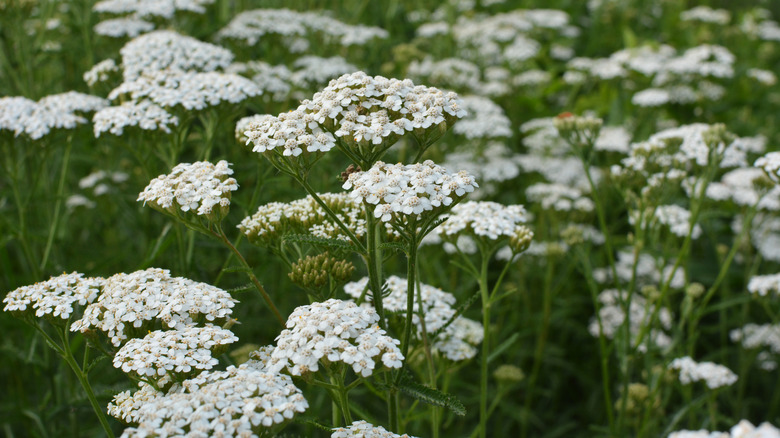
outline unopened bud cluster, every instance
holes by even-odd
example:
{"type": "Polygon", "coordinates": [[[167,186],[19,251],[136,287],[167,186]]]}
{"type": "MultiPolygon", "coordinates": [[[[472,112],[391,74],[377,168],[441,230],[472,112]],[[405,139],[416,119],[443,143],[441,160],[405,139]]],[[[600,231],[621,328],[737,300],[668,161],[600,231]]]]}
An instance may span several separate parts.
{"type": "Polygon", "coordinates": [[[318,289],[328,284],[329,277],[336,283],[342,283],[348,281],[354,271],[354,266],[351,262],[334,258],[326,252],[315,256],[309,256],[300,260],[292,265],[292,270],[288,275],[292,282],[305,289],[318,289]]]}
{"type": "Polygon", "coordinates": [[[560,136],[571,144],[582,147],[592,145],[598,137],[600,131],[604,120],[588,116],[577,116],[570,113],[564,113],[552,119],[554,126],[558,131],[560,136]]]}

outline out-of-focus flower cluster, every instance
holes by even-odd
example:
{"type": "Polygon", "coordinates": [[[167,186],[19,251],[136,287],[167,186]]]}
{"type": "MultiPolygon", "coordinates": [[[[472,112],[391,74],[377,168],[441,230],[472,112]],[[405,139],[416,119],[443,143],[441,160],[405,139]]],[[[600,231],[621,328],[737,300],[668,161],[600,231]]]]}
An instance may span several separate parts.
{"type": "Polygon", "coordinates": [[[669,365],[670,369],[679,370],[679,379],[682,384],[688,384],[699,381],[704,381],[710,389],[715,389],[726,386],[729,386],[736,382],[738,377],[731,370],[724,366],[710,362],[696,362],[691,358],[687,356],[674,359],[669,365]]]}
{"type": "MultiPolygon", "coordinates": [[[[339,239],[346,241],[350,239],[339,226],[327,215],[325,211],[311,196],[287,203],[275,202],[260,206],[257,212],[251,216],[244,218],[238,227],[248,238],[251,243],[261,246],[273,246],[278,243],[281,238],[289,234],[308,234],[319,237],[339,239]]],[[[358,238],[362,237],[366,232],[364,215],[361,205],[344,193],[323,193],[318,195],[322,200],[339,218],[346,227],[358,238]]],[[[392,233],[388,228],[387,232],[392,233]]]]}
{"type": "MultiPolygon", "coordinates": [[[[444,329],[435,339],[430,339],[433,349],[452,361],[460,361],[473,358],[477,352],[477,346],[482,342],[483,336],[482,324],[460,316],[453,320],[456,311],[452,306],[457,302],[453,295],[440,289],[422,283],[419,288],[422,302],[415,300],[413,323],[416,327],[418,339],[422,339],[423,329],[430,336],[439,330],[444,329]],[[424,327],[419,317],[419,313],[424,314],[424,327]]],[[[390,276],[385,280],[383,306],[386,311],[402,313],[406,311],[407,303],[407,280],[396,276],[390,276]]],[[[347,294],[355,298],[359,298],[369,282],[366,277],[358,281],[345,284],[344,289],[347,294]]]]}
{"type": "Polygon", "coordinates": [[[87,113],[98,111],[107,106],[108,102],[102,98],[73,91],[47,96],[36,102],[23,97],[0,97],[0,132],[5,131],[13,132],[15,136],[24,134],[35,141],[48,135],[52,130],[61,129],[71,130],[89,121],[83,115],[87,113]]]}

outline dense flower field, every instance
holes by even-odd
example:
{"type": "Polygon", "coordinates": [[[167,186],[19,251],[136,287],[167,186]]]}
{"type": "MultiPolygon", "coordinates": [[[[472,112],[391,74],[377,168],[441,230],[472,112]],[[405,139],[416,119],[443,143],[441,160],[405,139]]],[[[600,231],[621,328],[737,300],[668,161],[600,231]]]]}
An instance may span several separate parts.
{"type": "Polygon", "coordinates": [[[780,4],[771,1],[553,0],[544,2],[499,0],[295,0],[0,0],[0,288],[3,298],[0,368],[0,428],[6,436],[241,437],[614,437],[723,438],[780,437],[780,83],[780,4]]]}

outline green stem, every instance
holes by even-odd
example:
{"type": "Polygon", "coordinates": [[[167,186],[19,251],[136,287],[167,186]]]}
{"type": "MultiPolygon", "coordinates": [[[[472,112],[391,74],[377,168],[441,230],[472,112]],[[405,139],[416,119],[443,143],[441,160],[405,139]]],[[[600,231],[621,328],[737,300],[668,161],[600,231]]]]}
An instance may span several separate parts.
{"type": "Polygon", "coordinates": [[[479,434],[481,438],[487,437],[487,419],[488,414],[487,410],[488,384],[488,359],[490,351],[490,301],[488,283],[488,264],[490,256],[480,247],[481,256],[482,256],[479,281],[479,285],[483,309],[482,315],[483,319],[483,333],[482,350],[480,360],[480,411],[479,434]]]}
{"type": "Polygon", "coordinates": [[[227,246],[228,246],[244,268],[245,272],[261,295],[264,300],[282,327],[285,327],[285,322],[276,306],[274,304],[270,297],[258,280],[250,266],[243,256],[231,242],[225,234],[220,223],[217,226],[217,232],[212,233],[217,237],[227,246]]]}
{"type": "Polygon", "coordinates": [[[47,340],[49,344],[68,364],[76,375],[82,387],[86,393],[92,407],[102,426],[107,437],[114,438],[114,434],[103,411],[103,409],[99,404],[86,375],[75,360],[71,350],[67,332],[67,328],[63,328],[63,331],[57,331],[62,342],[62,345],[56,343],[35,321],[33,325],[47,340]]]}
{"type": "Polygon", "coordinates": [[[41,261],[39,269],[42,271],[44,270],[48,261],[54,238],[58,225],[64,191],[65,182],[67,173],[69,160],[72,148],[72,139],[69,135],[65,152],[62,160],[62,164],[55,205],[54,217],[51,224],[43,257],[41,261]]]}

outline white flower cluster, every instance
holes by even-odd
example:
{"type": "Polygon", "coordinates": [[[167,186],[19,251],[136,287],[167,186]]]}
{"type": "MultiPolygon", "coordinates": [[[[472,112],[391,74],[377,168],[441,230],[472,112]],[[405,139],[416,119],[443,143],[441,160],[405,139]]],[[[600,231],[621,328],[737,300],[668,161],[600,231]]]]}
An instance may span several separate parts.
{"type": "Polygon", "coordinates": [[[111,74],[119,71],[119,68],[113,59],[107,59],[97,63],[89,70],[83,74],[83,79],[90,87],[102,82],[106,82],[109,78],[111,74]]]}
{"type": "Polygon", "coordinates": [[[504,239],[514,236],[518,230],[528,218],[525,208],[521,205],[513,205],[505,206],[498,203],[487,201],[469,201],[455,206],[447,217],[446,221],[437,227],[433,232],[444,238],[451,240],[460,235],[466,235],[493,240],[504,239]]]}
{"type": "Polygon", "coordinates": [[[326,58],[312,55],[308,55],[296,59],[293,64],[294,69],[290,76],[290,82],[296,86],[302,88],[308,88],[314,86],[321,86],[326,84],[331,80],[340,76],[357,71],[359,69],[348,62],[343,58],[339,56],[335,56],[326,58]]]}
{"type": "MultiPolygon", "coordinates": [[[[663,330],[670,330],[672,325],[672,314],[667,308],[657,309],[657,305],[648,303],[645,297],[634,292],[629,310],[630,325],[629,329],[632,345],[636,342],[638,335],[650,324],[655,325],[648,330],[644,340],[637,348],[639,352],[647,352],[649,346],[662,349],[671,345],[671,339],[663,330]],[[650,320],[656,308],[658,321],[654,323],[650,320]]],[[[592,336],[597,337],[601,334],[609,339],[614,339],[622,328],[626,318],[626,314],[623,309],[625,305],[620,302],[626,300],[627,295],[614,289],[609,289],[601,292],[597,298],[602,305],[598,312],[601,320],[601,329],[597,317],[592,318],[587,330],[592,336]]]]}
{"type": "Polygon", "coordinates": [[[780,183],[780,152],[770,152],[756,160],[755,167],[762,168],[771,179],[777,183],[780,183]]]}
{"type": "MultiPolygon", "coordinates": [[[[590,192],[590,186],[581,161],[579,158],[571,156],[563,157],[552,157],[542,156],[536,151],[532,151],[535,153],[517,155],[515,159],[522,170],[529,172],[539,172],[549,183],[564,185],[578,190],[582,192],[590,192]]],[[[599,168],[591,167],[591,176],[596,184],[601,180],[601,173],[599,168]]]]}
{"type": "Polygon", "coordinates": [[[453,132],[465,136],[468,140],[502,137],[509,137],[512,135],[511,122],[501,107],[488,98],[477,96],[463,96],[462,101],[461,108],[468,113],[465,117],[453,125],[453,132]]]}
{"type": "Polygon", "coordinates": [[[308,50],[308,38],[319,36],[324,37],[325,42],[334,42],[342,46],[361,45],[367,44],[375,38],[387,38],[388,32],[381,28],[347,24],[325,15],[314,12],[300,12],[287,9],[257,9],[243,12],[236,15],[227,26],[218,32],[217,37],[221,39],[231,39],[240,41],[249,46],[254,46],[268,35],[278,35],[285,38],[288,46],[301,45],[302,50],[290,50],[294,51],[303,51],[308,50]]]}
{"type": "MultiPolygon", "coordinates": [[[[293,88],[292,79],[293,72],[289,68],[284,65],[272,65],[263,61],[253,60],[246,62],[237,62],[233,63],[225,69],[225,73],[230,73],[239,74],[249,78],[264,91],[263,96],[267,99],[280,102],[284,101],[292,97],[303,99],[303,96],[292,95],[291,92],[293,88]]],[[[249,128],[241,130],[241,136],[249,128]]],[[[242,140],[245,144],[246,139],[242,140]]]]}
{"type": "Polygon", "coordinates": [[[703,429],[696,431],[683,430],[670,433],[667,438],[780,438],[780,429],[767,422],[762,423],[757,427],[753,425],[750,421],[742,419],[738,424],[731,428],[729,432],[711,432],[703,429]]]}
{"type": "Polygon", "coordinates": [[[277,372],[285,368],[293,375],[302,375],[319,370],[319,360],[325,364],[337,362],[342,362],[350,366],[356,374],[366,377],[371,375],[376,367],[376,360],[380,360],[388,368],[401,368],[404,357],[398,347],[401,342],[387,335],[377,324],[379,317],[373,308],[358,307],[354,302],[331,299],[324,302],[318,302],[296,308],[288,318],[286,327],[276,339],[277,344],[272,353],[268,369],[277,372]]]}
{"type": "Polygon", "coordinates": [[[269,372],[261,362],[251,360],[238,367],[231,366],[225,371],[208,371],[171,389],[167,394],[157,393],[145,386],[131,395],[127,392],[117,395],[109,406],[109,413],[137,426],[125,430],[121,437],[128,438],[154,436],[183,436],[185,430],[189,431],[188,436],[258,436],[262,430],[291,420],[295,414],[303,412],[308,408],[308,403],[289,376],[269,372]]]}
{"type": "Polygon", "coordinates": [[[6,130],[13,131],[15,136],[25,134],[35,141],[47,135],[54,129],[74,129],[79,125],[87,123],[87,119],[80,114],[96,111],[107,106],[108,102],[102,98],[73,91],[44,97],[37,102],[21,97],[0,97],[0,131],[6,130]]]}
{"type": "MultiPolygon", "coordinates": [[[[248,238],[250,242],[262,246],[269,244],[285,234],[308,234],[320,237],[346,240],[350,239],[337,224],[331,220],[325,211],[311,196],[287,203],[273,202],[259,207],[255,214],[244,218],[238,227],[248,238]]],[[[346,193],[324,193],[318,195],[329,208],[334,211],[345,226],[358,238],[362,237],[366,231],[362,206],[356,202],[346,193]]],[[[387,226],[388,234],[392,230],[387,226]]]]}
{"type": "Polygon", "coordinates": [[[602,126],[599,132],[599,135],[594,144],[594,149],[604,151],[609,151],[624,154],[628,153],[632,135],[623,126],[602,126]]]}
{"type": "Polygon", "coordinates": [[[751,68],[746,72],[748,77],[756,80],[759,84],[769,87],[774,86],[777,82],[777,77],[775,73],[770,70],[759,69],[755,68],[751,68]]]}
{"type": "Polygon", "coordinates": [[[194,38],[181,35],[173,31],[161,30],[139,36],[128,42],[120,51],[122,59],[123,73],[125,81],[132,81],[146,74],[152,74],[162,71],[180,72],[195,71],[209,72],[228,67],[233,59],[233,54],[228,50],[218,46],[200,41],[194,38]]]}
{"type": "Polygon", "coordinates": [[[750,232],[751,242],[765,260],[780,261],[780,218],[764,213],[757,213],[751,224],[744,224],[744,218],[740,215],[735,217],[732,223],[732,230],[735,235],[741,232],[743,226],[750,226],[750,232]]]}
{"type": "Polygon", "coordinates": [[[421,61],[414,60],[408,65],[407,73],[410,77],[416,80],[421,80],[434,86],[460,90],[467,90],[473,92],[477,92],[482,84],[481,79],[481,70],[477,65],[469,61],[459,58],[448,58],[440,60],[435,60],[431,57],[427,57],[421,61]]]}
{"type": "MultiPolygon", "coordinates": [[[[684,237],[688,235],[690,227],[690,211],[677,205],[664,205],[656,207],[654,219],[660,224],[668,226],[672,233],[680,237],[684,237]]],[[[700,224],[694,224],[691,234],[694,240],[701,236],[702,230],[700,224]]]]}
{"type": "MultiPolygon", "coordinates": [[[[500,182],[516,178],[521,173],[516,158],[504,143],[491,140],[482,151],[474,150],[470,147],[462,151],[457,151],[448,153],[442,166],[449,169],[457,169],[464,170],[475,177],[479,182],[500,182]]],[[[473,194],[474,196],[480,195],[482,190],[473,194]]]]}
{"type": "MultiPolygon", "coordinates": [[[[326,88],[315,94],[311,100],[304,100],[298,108],[290,112],[264,118],[262,122],[251,125],[245,135],[254,144],[253,151],[261,153],[283,147],[284,156],[298,156],[305,150],[309,152],[328,151],[336,145],[336,136],[350,146],[380,145],[411,131],[419,138],[433,131],[439,137],[458,118],[466,116],[455,93],[445,93],[435,88],[415,85],[409,80],[388,79],[380,76],[372,77],[360,71],[331,80],[326,88]]],[[[383,146],[389,147],[394,141],[383,146]]]]}
{"type": "Polygon", "coordinates": [[[692,358],[685,356],[686,357],[676,358],[669,364],[668,368],[672,369],[679,370],[679,380],[684,385],[703,380],[710,389],[715,389],[733,384],[737,381],[738,377],[727,367],[710,362],[696,362],[692,358]]]}
{"type": "Polygon", "coordinates": [[[520,130],[523,135],[523,144],[528,148],[530,152],[538,156],[559,156],[566,155],[570,152],[570,147],[560,135],[557,129],[554,125],[554,117],[532,119],[520,125],[520,130]]]}
{"type": "Polygon", "coordinates": [[[766,178],[766,174],[762,169],[754,168],[738,168],[724,174],[719,181],[711,182],[706,189],[706,197],[718,201],[731,201],[738,206],[757,206],[759,210],[780,211],[780,186],[775,186],[768,190],[761,188],[755,183],[766,178]]]}
{"type": "Polygon", "coordinates": [[[137,201],[149,202],[161,209],[170,211],[175,214],[179,210],[184,212],[193,211],[200,215],[211,215],[215,206],[219,207],[217,218],[223,217],[230,204],[230,192],[238,189],[238,185],[235,179],[229,176],[234,172],[225,160],[221,160],[215,165],[209,162],[181,163],[175,166],[169,175],[161,175],[151,181],[139,195],[137,201]]]}
{"type": "Polygon", "coordinates": [[[101,0],[93,5],[93,11],[98,13],[115,14],[131,14],[132,17],[137,17],[141,18],[154,17],[166,19],[172,19],[177,11],[187,11],[203,15],[206,11],[205,7],[210,4],[214,3],[214,0],[101,0]]]}
{"type": "Polygon", "coordinates": [[[743,348],[750,349],[756,349],[762,347],[766,347],[769,349],[759,353],[757,358],[762,369],[769,370],[773,370],[777,368],[776,356],[780,354],[780,324],[760,324],[749,323],[744,326],[730,331],[730,338],[732,342],[740,343],[743,348]]]}
{"type": "Polygon", "coordinates": [[[751,278],[748,284],[747,288],[750,293],[763,297],[772,294],[780,294],[780,274],[774,274],[770,275],[758,275],[751,278]]]}
{"type": "Polygon", "coordinates": [[[722,9],[713,9],[707,6],[698,6],[684,11],[680,13],[680,17],[681,21],[697,21],[705,23],[709,23],[722,25],[726,25],[729,23],[731,16],[728,10],[722,9]]]}
{"type": "Polygon", "coordinates": [[[535,183],[527,188],[525,194],[529,201],[539,203],[542,209],[547,210],[553,210],[561,212],[567,212],[574,211],[588,213],[594,212],[595,204],[582,190],[562,184],[535,183]]]}
{"type": "MultiPolygon", "coordinates": [[[[520,63],[534,58],[540,53],[542,45],[529,35],[539,31],[554,31],[562,37],[574,37],[580,32],[577,28],[569,25],[569,17],[567,13],[559,10],[545,9],[518,10],[486,16],[478,14],[473,18],[460,17],[451,29],[461,57],[489,65],[520,63]]],[[[561,42],[561,37],[553,39],[561,42]]]]}
{"type": "MultiPolygon", "coordinates": [[[[484,334],[480,323],[460,316],[447,326],[437,338],[431,340],[433,349],[453,361],[460,361],[473,358],[477,352],[477,347],[482,341],[484,334]]],[[[422,304],[415,299],[413,322],[417,330],[418,338],[422,339],[423,325],[419,318],[419,311],[423,313],[426,333],[430,336],[452,319],[456,312],[453,306],[456,302],[456,298],[452,294],[422,283],[419,290],[422,298],[422,304]]],[[[391,276],[386,279],[384,289],[390,292],[383,300],[384,310],[391,312],[405,312],[407,307],[407,280],[396,276],[391,276]]],[[[359,281],[347,283],[344,287],[346,293],[355,298],[359,298],[368,283],[369,278],[365,277],[359,281]]],[[[372,304],[362,304],[370,307],[372,304]]]]}
{"type": "MultiPolygon", "coordinates": [[[[632,249],[618,251],[616,263],[616,271],[620,280],[624,282],[629,282],[634,277],[638,287],[646,285],[656,285],[663,284],[669,280],[674,263],[672,262],[659,271],[658,265],[653,257],[646,253],[640,253],[636,265],[636,270],[634,273],[634,255],[632,249]]],[[[593,275],[595,280],[600,283],[604,283],[612,280],[612,273],[610,268],[598,268],[593,270],[593,275]]],[[[670,286],[673,289],[680,289],[685,287],[685,277],[682,269],[678,268],[671,279],[670,286]]]]}
{"type": "Polygon", "coordinates": [[[448,173],[446,169],[427,159],[425,162],[407,165],[399,164],[389,165],[378,160],[370,170],[351,173],[342,188],[351,190],[350,197],[359,203],[364,202],[375,205],[374,216],[388,223],[395,216],[398,220],[405,216],[419,216],[425,212],[448,207],[479,186],[472,176],[464,171],[453,174],[448,173]]]}
{"type": "Polygon", "coordinates": [[[129,340],[115,355],[113,359],[114,368],[121,368],[123,372],[136,375],[142,378],[159,379],[176,376],[185,376],[209,369],[218,364],[218,360],[212,356],[212,352],[239,340],[230,330],[208,324],[204,327],[188,326],[171,330],[157,330],[149,333],[142,339],[138,338],[129,340]]]}
{"type": "Polygon", "coordinates": [[[15,314],[33,314],[37,317],[50,317],[65,320],[69,319],[73,314],[75,305],[84,306],[93,302],[98,296],[105,280],[99,277],[93,278],[86,278],[80,273],[74,272],[69,274],[64,274],[36,284],[21,287],[8,293],[3,300],[5,304],[4,311],[11,312],[15,314]]]}
{"type": "Polygon", "coordinates": [[[124,38],[122,37],[134,38],[140,35],[154,30],[155,25],[148,21],[131,16],[104,20],[96,24],[93,29],[95,34],[115,38],[124,38]]]}
{"type": "Polygon", "coordinates": [[[210,285],[179,277],[171,277],[168,270],[151,268],[128,274],[120,273],[106,279],[103,288],[103,292],[96,301],[88,305],[82,318],[72,324],[71,331],[87,332],[96,329],[105,333],[114,346],[120,346],[129,338],[143,337],[159,320],[165,328],[175,328],[202,321],[217,323],[229,317],[236,302],[226,291],[210,285]]]}
{"type": "Polygon", "coordinates": [[[217,106],[224,103],[237,104],[249,98],[262,94],[262,90],[253,82],[241,76],[216,72],[181,72],[162,71],[153,73],[148,73],[133,80],[127,80],[111,91],[108,98],[115,101],[126,97],[135,102],[148,100],[161,107],[168,108],[180,107],[188,111],[199,111],[211,106],[217,106]]]}
{"type": "Polygon", "coordinates": [[[331,438],[416,438],[405,434],[399,435],[389,431],[380,426],[375,426],[365,421],[362,420],[358,421],[354,421],[350,426],[334,428],[331,438]]]}
{"type": "Polygon", "coordinates": [[[120,137],[124,132],[124,128],[137,127],[142,130],[151,131],[159,130],[168,133],[172,132],[170,126],[178,126],[179,118],[169,113],[159,106],[147,100],[137,102],[125,102],[118,106],[107,107],[97,112],[93,118],[93,127],[95,136],[99,138],[102,133],[107,132],[120,137]]]}

